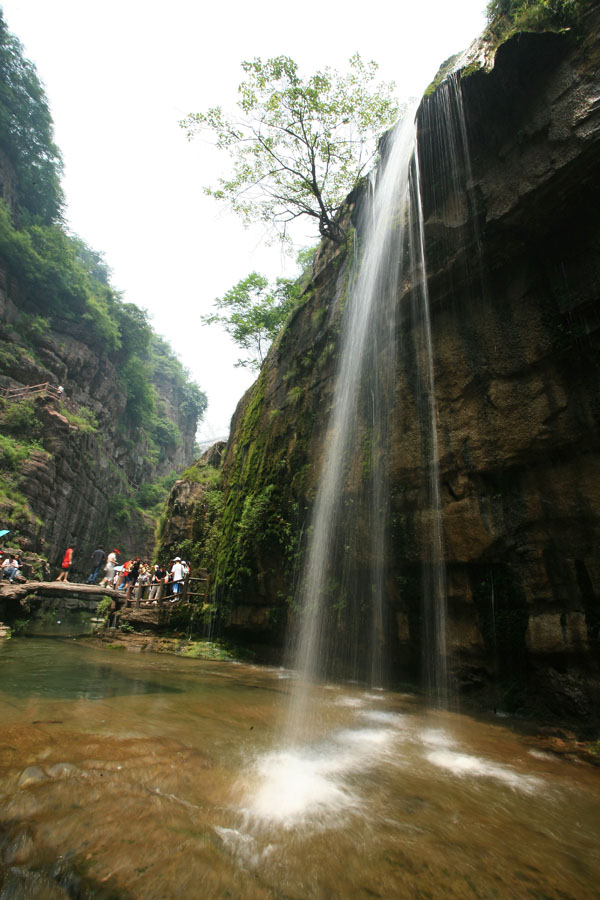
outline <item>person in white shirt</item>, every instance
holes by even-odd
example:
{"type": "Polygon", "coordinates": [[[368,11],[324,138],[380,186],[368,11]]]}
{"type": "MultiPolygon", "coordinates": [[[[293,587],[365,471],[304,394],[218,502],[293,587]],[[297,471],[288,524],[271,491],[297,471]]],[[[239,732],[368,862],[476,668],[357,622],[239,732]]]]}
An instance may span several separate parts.
{"type": "Polygon", "coordinates": [[[14,561],[10,556],[6,557],[2,563],[2,573],[3,577],[8,577],[11,583],[14,581],[14,577],[18,570],[15,566],[14,561]]]}
{"type": "Polygon", "coordinates": [[[171,570],[173,585],[173,594],[175,595],[174,600],[181,592],[183,587],[183,583],[185,579],[185,574],[180,557],[176,557],[173,561],[173,565],[171,570]]]}

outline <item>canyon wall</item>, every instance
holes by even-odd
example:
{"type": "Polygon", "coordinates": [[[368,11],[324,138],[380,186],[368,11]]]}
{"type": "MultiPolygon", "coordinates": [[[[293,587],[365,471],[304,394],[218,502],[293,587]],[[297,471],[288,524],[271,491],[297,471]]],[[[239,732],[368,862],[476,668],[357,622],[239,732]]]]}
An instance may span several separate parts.
{"type": "Polygon", "coordinates": [[[17,280],[0,271],[0,391],[12,391],[48,382],[55,391],[59,384],[65,389],[61,399],[47,393],[3,401],[0,433],[18,441],[35,439],[17,472],[4,450],[2,476],[5,487],[1,501],[2,527],[11,527],[7,546],[17,546],[28,555],[45,557],[52,567],[58,564],[67,546],[75,546],[75,569],[84,575],[90,568],[89,556],[97,546],[120,549],[123,559],[135,554],[151,557],[156,520],[135,503],[139,487],[190,464],[193,458],[197,416],[186,411],[180,381],[161,375],[155,379],[156,400],[175,433],[170,443],[158,447],[150,441],[143,422],[133,423],[128,412],[127,384],[121,376],[117,360],[92,340],[84,322],[33,319],[25,310],[32,306],[17,280]]]}
{"type": "MultiPolygon", "coordinates": [[[[584,716],[596,689],[600,622],[600,423],[598,349],[600,258],[600,76],[599,12],[591,8],[572,33],[516,34],[500,46],[490,67],[469,66],[423,101],[416,115],[430,303],[445,564],[447,573],[449,654],[452,674],[463,690],[503,683],[502,702],[528,704],[524,686],[556,710],[584,716]]],[[[313,280],[235,414],[222,470],[223,510],[215,556],[202,562],[212,569],[215,597],[230,632],[281,644],[291,608],[322,459],[353,247],[351,228],[347,247],[322,246],[315,261],[313,280]]],[[[412,285],[405,284],[397,299],[397,353],[390,469],[391,521],[386,589],[388,641],[397,671],[416,672],[423,649],[421,606],[432,511],[424,489],[430,464],[427,432],[419,412],[423,380],[422,338],[413,314],[412,285]]],[[[349,464],[348,515],[368,477],[369,431],[364,425],[365,452],[349,464]]],[[[356,584],[369,584],[367,540],[355,557],[356,584]]],[[[359,191],[348,200],[347,225],[355,221],[364,196],[359,191]]]]}

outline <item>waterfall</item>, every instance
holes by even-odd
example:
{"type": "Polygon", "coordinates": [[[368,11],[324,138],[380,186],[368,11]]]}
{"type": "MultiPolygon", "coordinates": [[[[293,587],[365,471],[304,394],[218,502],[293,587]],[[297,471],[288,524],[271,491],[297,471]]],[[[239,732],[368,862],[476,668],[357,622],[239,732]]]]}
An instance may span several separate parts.
{"type": "Polygon", "coordinates": [[[424,680],[431,695],[442,703],[446,697],[445,584],[440,506],[434,374],[415,122],[415,109],[390,134],[379,171],[373,179],[357,225],[358,240],[347,287],[339,357],[319,484],[308,534],[306,556],[298,596],[299,619],[293,647],[300,683],[292,697],[289,732],[296,738],[308,715],[308,701],[312,682],[332,674],[360,678],[380,687],[386,678],[386,636],[394,627],[386,623],[386,579],[388,575],[390,520],[390,491],[389,474],[393,407],[403,399],[395,397],[397,349],[404,350],[398,330],[397,312],[400,299],[411,304],[410,316],[414,321],[414,350],[419,370],[418,413],[428,458],[424,462],[423,515],[426,521],[427,545],[421,548],[425,602],[423,616],[422,640],[427,657],[424,680]]]}

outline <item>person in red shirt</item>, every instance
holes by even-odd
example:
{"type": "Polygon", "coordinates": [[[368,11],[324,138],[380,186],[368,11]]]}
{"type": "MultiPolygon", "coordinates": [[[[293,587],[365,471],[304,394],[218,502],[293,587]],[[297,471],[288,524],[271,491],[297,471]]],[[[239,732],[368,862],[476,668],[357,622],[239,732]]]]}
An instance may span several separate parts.
{"type": "Polygon", "coordinates": [[[70,570],[71,572],[74,549],[73,547],[69,547],[66,551],[61,565],[62,570],[56,580],[59,581],[63,581],[67,582],[70,570]]]}

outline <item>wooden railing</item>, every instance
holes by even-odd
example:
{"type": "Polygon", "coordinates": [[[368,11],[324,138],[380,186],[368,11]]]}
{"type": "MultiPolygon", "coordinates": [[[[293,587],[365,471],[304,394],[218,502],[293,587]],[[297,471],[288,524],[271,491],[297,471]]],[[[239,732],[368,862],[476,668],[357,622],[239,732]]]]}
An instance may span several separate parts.
{"type": "Polygon", "coordinates": [[[199,574],[195,576],[187,575],[183,583],[182,590],[178,593],[173,592],[173,583],[169,582],[165,587],[172,592],[163,595],[162,601],[175,601],[188,602],[192,604],[200,602],[206,602],[208,598],[210,582],[209,576],[207,570],[199,570],[199,574]]]}
{"type": "MultiPolygon", "coordinates": [[[[209,593],[210,579],[207,570],[199,570],[199,574],[194,576],[187,575],[182,584],[181,591],[176,593],[173,589],[173,581],[161,585],[163,591],[156,599],[159,607],[166,603],[179,602],[185,602],[193,605],[207,602],[209,593]]],[[[138,607],[143,603],[147,603],[150,598],[150,592],[153,585],[138,585],[132,589],[132,593],[126,604],[132,604],[138,607]]]]}
{"type": "Polygon", "coordinates": [[[22,399],[29,396],[44,395],[48,395],[57,400],[61,399],[63,392],[53,385],[46,381],[46,383],[15,388],[3,388],[2,395],[5,399],[12,400],[22,399]]]}

